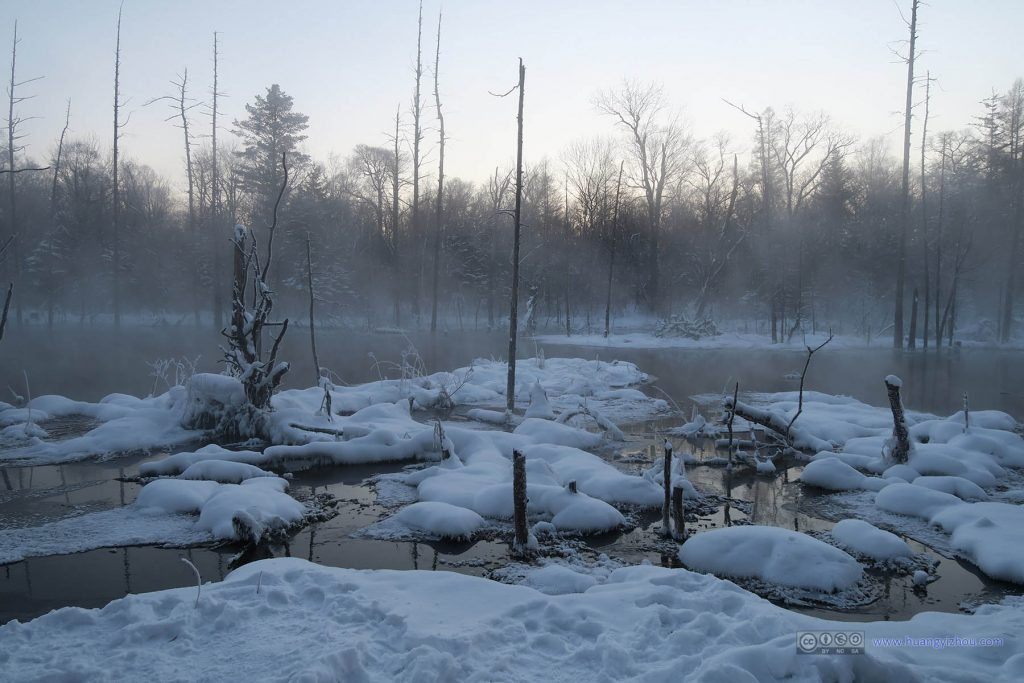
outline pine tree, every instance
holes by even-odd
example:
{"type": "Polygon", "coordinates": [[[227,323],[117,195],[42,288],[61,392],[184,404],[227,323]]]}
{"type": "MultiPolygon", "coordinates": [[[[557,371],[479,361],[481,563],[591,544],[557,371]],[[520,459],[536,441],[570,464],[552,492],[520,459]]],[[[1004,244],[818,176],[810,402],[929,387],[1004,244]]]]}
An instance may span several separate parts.
{"type": "Polygon", "coordinates": [[[237,153],[242,162],[242,179],[245,189],[252,194],[254,202],[254,220],[269,223],[272,208],[282,184],[282,155],[287,154],[289,168],[293,170],[300,168],[308,162],[309,156],[296,150],[297,145],[306,139],[304,132],[308,126],[308,115],[293,111],[293,98],[282,91],[277,83],[267,88],[266,96],[257,95],[254,103],[245,105],[248,116],[245,120],[235,120],[233,132],[242,139],[245,148],[237,153]]]}

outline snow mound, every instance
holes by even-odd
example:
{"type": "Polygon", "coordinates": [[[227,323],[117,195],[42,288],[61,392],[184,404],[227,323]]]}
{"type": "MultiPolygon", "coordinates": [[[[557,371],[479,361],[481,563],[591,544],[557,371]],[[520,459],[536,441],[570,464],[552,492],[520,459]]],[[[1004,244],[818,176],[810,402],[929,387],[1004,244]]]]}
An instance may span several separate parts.
{"type": "Polygon", "coordinates": [[[417,502],[403,509],[394,516],[395,520],[410,528],[425,532],[428,534],[444,538],[468,539],[481,527],[487,523],[480,515],[468,509],[441,502],[417,502]]]}
{"type": "MultiPolygon", "coordinates": [[[[879,490],[891,482],[875,477],[868,477],[836,457],[825,457],[820,459],[817,458],[805,466],[800,476],[800,481],[805,484],[828,490],[879,490]]],[[[828,456],[832,453],[823,453],[818,456],[824,455],[828,456]]]]}
{"type": "Polygon", "coordinates": [[[867,522],[855,519],[846,519],[837,523],[830,532],[832,537],[841,546],[853,552],[878,560],[890,560],[900,557],[909,557],[914,555],[906,542],[894,534],[878,528],[867,522]]]}
{"type": "Polygon", "coordinates": [[[259,477],[246,480],[239,484],[221,484],[217,482],[182,479],[159,479],[148,484],[141,490],[134,505],[148,514],[170,514],[199,513],[197,527],[220,539],[257,542],[265,536],[274,534],[302,521],[306,511],[305,506],[284,493],[288,482],[276,477],[259,477]]]}
{"type": "Polygon", "coordinates": [[[848,588],[857,583],[862,575],[862,569],[855,559],[843,551],[815,538],[796,532],[774,527],[758,526],[737,526],[717,529],[701,533],[686,541],[679,551],[679,559],[689,568],[725,577],[754,578],[773,584],[831,592],[848,588]]]}

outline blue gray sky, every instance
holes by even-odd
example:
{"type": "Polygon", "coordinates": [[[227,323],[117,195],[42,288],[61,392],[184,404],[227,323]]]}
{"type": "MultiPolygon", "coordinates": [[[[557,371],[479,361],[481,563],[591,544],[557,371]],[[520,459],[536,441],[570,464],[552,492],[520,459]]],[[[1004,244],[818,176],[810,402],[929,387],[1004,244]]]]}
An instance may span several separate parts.
{"type": "MultiPolygon", "coordinates": [[[[547,157],[555,161],[572,140],[614,132],[609,120],[594,112],[593,94],[626,78],[658,81],[698,138],[727,130],[740,153],[750,148],[750,121],[721,101],[725,98],[753,108],[792,106],[803,111],[826,110],[838,124],[863,139],[884,134],[898,147],[905,70],[890,50],[903,48],[907,32],[899,11],[909,12],[909,0],[773,0],[691,1],[519,0],[515,2],[451,0],[443,5],[440,77],[449,141],[446,163],[451,174],[476,181],[514,160],[515,101],[487,95],[515,84],[518,56],[527,66],[525,156],[532,162],[547,157]]],[[[163,119],[171,112],[162,105],[143,107],[144,102],[172,91],[171,81],[187,67],[192,94],[207,99],[212,79],[212,33],[221,32],[221,84],[225,139],[232,119],[244,115],[244,104],[274,81],[295,98],[295,108],[311,117],[306,150],[318,159],[347,154],[356,143],[384,144],[398,104],[407,113],[412,94],[417,12],[416,0],[357,0],[272,2],[265,0],[125,0],[122,27],[122,89],[132,115],[123,137],[123,152],[181,183],[184,167],[180,132],[163,119]]],[[[8,55],[14,19],[19,20],[18,78],[45,76],[22,91],[36,96],[21,106],[20,115],[42,117],[25,124],[27,153],[36,159],[48,156],[62,127],[65,99],[72,98],[71,133],[109,144],[117,0],[36,0],[6,3],[0,45],[8,55]]],[[[932,130],[964,128],[980,110],[978,102],[994,89],[1004,90],[1023,72],[1018,29],[1024,22],[1024,3],[1019,0],[929,0],[920,13],[920,68],[938,79],[932,98],[932,130]]],[[[424,1],[424,59],[432,68],[438,1],[424,1]]],[[[209,119],[194,111],[196,132],[209,133],[209,119]]],[[[431,95],[432,73],[427,70],[424,97],[431,95]]]]}

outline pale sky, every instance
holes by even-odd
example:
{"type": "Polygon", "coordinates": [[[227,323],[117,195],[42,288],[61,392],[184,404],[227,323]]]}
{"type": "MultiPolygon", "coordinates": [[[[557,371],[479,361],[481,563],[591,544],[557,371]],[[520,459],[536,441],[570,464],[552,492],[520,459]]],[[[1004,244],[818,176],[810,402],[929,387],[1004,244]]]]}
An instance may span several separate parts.
{"type": "MultiPolygon", "coordinates": [[[[690,1],[518,0],[514,2],[451,0],[444,4],[440,77],[447,132],[446,172],[474,181],[515,160],[515,99],[490,97],[488,91],[505,92],[517,79],[517,57],[527,64],[525,155],[528,161],[557,160],[572,140],[614,132],[610,120],[593,111],[593,94],[628,77],[659,82],[698,138],[728,130],[736,150],[745,154],[751,142],[751,122],[723,102],[723,97],[753,108],[793,106],[802,111],[826,110],[838,124],[863,139],[884,134],[898,147],[906,72],[891,51],[908,37],[899,10],[909,14],[909,0],[780,0],[690,1]]],[[[294,98],[295,108],[311,117],[306,151],[325,162],[331,153],[347,155],[356,143],[384,145],[399,102],[407,113],[412,96],[417,7],[416,0],[358,0],[270,2],[265,0],[125,0],[122,27],[122,90],[132,116],[123,138],[124,155],[148,164],[180,185],[184,173],[181,132],[163,119],[171,113],[163,104],[142,107],[147,100],[173,91],[169,82],[187,66],[192,94],[206,99],[212,82],[212,33],[221,32],[220,80],[225,141],[233,119],[244,115],[244,104],[275,81],[294,98]]],[[[19,20],[18,79],[46,76],[22,90],[36,96],[20,106],[20,117],[42,117],[24,124],[28,155],[41,160],[56,146],[66,98],[72,98],[71,135],[92,137],[109,146],[117,0],[6,0],[1,38],[6,83],[13,19],[19,20]]],[[[920,11],[919,69],[939,78],[932,97],[932,130],[963,128],[981,111],[978,102],[994,88],[1003,91],[1024,71],[1018,31],[1024,23],[1022,0],[930,0],[920,11]]],[[[434,127],[432,70],[438,0],[424,1],[424,41],[426,121],[434,127]]],[[[197,133],[209,134],[209,119],[195,109],[192,123],[197,133]]],[[[436,145],[436,132],[427,131],[428,147],[436,145]]]]}

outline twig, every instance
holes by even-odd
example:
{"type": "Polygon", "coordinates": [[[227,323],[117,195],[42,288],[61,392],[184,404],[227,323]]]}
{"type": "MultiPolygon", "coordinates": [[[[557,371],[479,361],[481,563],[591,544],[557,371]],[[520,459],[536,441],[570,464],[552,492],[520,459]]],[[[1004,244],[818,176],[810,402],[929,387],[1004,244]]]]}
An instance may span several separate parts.
{"type": "Polygon", "coordinates": [[[805,376],[808,369],[811,358],[815,352],[819,350],[829,343],[833,339],[833,335],[830,329],[828,338],[814,349],[807,345],[807,357],[805,361],[805,365],[801,374],[799,393],[798,409],[786,427],[786,434],[789,438],[791,429],[793,425],[802,412],[803,406],[803,396],[805,376]]]}
{"type": "Polygon", "coordinates": [[[197,581],[197,594],[194,607],[197,608],[198,606],[201,593],[201,576],[199,570],[192,562],[182,555],[180,555],[179,559],[186,564],[191,567],[195,574],[197,581]]]}

